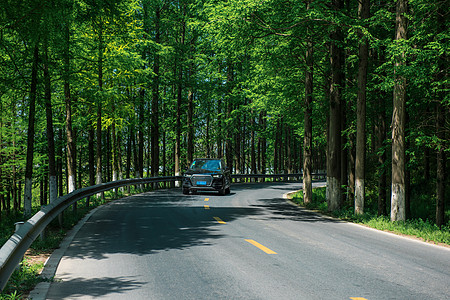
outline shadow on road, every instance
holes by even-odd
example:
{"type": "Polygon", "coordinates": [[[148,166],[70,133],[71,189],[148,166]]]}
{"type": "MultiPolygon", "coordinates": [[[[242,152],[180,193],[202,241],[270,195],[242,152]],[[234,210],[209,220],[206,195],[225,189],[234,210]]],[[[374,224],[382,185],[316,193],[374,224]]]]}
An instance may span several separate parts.
{"type": "MultiPolygon", "coordinates": [[[[145,284],[144,282],[140,282],[126,277],[106,277],[102,278],[89,279],[79,278],[75,278],[70,280],[64,281],[65,288],[60,292],[64,294],[50,295],[45,299],[73,299],[87,295],[94,297],[100,297],[115,294],[123,294],[128,291],[134,290],[139,288],[145,284]]],[[[54,282],[53,285],[63,284],[62,283],[54,282]]]]}
{"type": "Polygon", "coordinates": [[[336,223],[341,221],[329,218],[317,213],[309,211],[303,208],[294,205],[287,202],[286,199],[280,198],[276,198],[274,199],[264,199],[260,200],[261,204],[251,206],[253,207],[267,210],[271,213],[268,215],[268,219],[275,220],[290,220],[302,222],[317,222],[336,223]]]}
{"type": "Polygon", "coordinates": [[[109,254],[124,253],[139,255],[146,255],[169,250],[182,250],[190,247],[211,245],[214,241],[223,237],[217,222],[213,217],[218,216],[227,223],[237,219],[262,214],[261,208],[243,207],[216,207],[207,211],[202,204],[195,206],[192,197],[187,197],[176,191],[169,191],[164,193],[145,194],[133,196],[122,200],[118,200],[104,207],[96,213],[88,220],[72,242],[71,246],[65,254],[70,257],[79,258],[106,259],[109,254]]]}
{"type": "MultiPolygon", "coordinates": [[[[104,260],[115,254],[152,255],[165,251],[182,251],[192,247],[213,245],[219,239],[224,238],[226,233],[221,229],[219,223],[213,218],[218,215],[223,221],[230,223],[238,219],[249,218],[263,220],[292,220],[300,222],[335,222],[335,221],[291,205],[282,198],[275,198],[252,201],[250,206],[235,207],[226,203],[235,197],[240,197],[241,193],[259,189],[278,190],[274,193],[279,195],[281,190],[287,191],[297,187],[297,184],[280,182],[278,183],[267,183],[237,184],[233,186],[231,197],[212,195],[215,200],[222,201],[225,206],[216,206],[205,210],[203,199],[211,193],[202,193],[198,195],[182,195],[181,190],[175,189],[139,194],[112,202],[96,212],[91,217],[84,225],[73,240],[65,255],[72,258],[104,260]]],[[[120,294],[132,290],[138,290],[145,284],[132,278],[131,277],[104,277],[88,279],[80,278],[67,279],[62,282],[66,288],[60,289],[66,298],[75,298],[85,295],[96,297],[120,297],[120,294]]],[[[49,299],[61,299],[57,296],[49,299]]],[[[55,285],[61,284],[55,281],[55,285]]]]}

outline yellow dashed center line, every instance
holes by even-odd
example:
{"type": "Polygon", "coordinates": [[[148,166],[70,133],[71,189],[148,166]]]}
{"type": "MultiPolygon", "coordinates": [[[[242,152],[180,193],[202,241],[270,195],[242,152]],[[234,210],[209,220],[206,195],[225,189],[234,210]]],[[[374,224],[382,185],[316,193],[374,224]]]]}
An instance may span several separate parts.
{"type": "Polygon", "coordinates": [[[368,299],[361,297],[350,297],[350,299],[355,300],[368,300],[368,299]]]}
{"type": "Polygon", "coordinates": [[[277,254],[277,253],[268,248],[253,240],[249,239],[246,239],[244,240],[251,244],[263,251],[267,253],[268,254],[277,254]]]}
{"type": "Polygon", "coordinates": [[[226,224],[226,222],[225,222],[218,217],[214,217],[215,220],[220,224],[226,224]]]}
{"type": "Polygon", "coordinates": [[[204,208],[207,210],[211,209],[210,208],[210,206],[208,205],[204,205],[204,208]]]}
{"type": "Polygon", "coordinates": [[[205,198],[204,201],[209,201],[209,198],[205,198]]]}

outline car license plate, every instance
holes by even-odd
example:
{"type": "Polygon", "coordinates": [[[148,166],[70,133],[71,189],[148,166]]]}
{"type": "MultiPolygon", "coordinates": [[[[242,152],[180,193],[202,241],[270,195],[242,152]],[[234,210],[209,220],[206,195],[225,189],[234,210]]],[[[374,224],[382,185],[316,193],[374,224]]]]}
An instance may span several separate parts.
{"type": "Polygon", "coordinates": [[[197,185],[205,185],[208,183],[205,181],[197,181],[197,185]]]}

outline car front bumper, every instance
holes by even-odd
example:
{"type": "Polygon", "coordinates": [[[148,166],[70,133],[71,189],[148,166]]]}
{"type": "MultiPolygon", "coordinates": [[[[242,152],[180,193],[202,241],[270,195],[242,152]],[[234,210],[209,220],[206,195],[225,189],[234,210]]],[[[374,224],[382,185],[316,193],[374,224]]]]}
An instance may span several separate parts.
{"type": "Polygon", "coordinates": [[[183,177],[183,181],[182,186],[185,189],[204,191],[219,191],[224,189],[225,185],[223,176],[216,178],[211,175],[199,175],[193,174],[195,175],[187,176],[183,177]]]}

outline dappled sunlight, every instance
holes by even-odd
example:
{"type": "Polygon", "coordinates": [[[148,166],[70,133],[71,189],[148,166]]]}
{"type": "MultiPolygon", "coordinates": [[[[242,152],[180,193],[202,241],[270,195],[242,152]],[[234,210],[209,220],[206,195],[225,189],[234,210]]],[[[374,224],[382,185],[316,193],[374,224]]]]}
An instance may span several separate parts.
{"type": "Polygon", "coordinates": [[[273,198],[271,199],[260,199],[256,205],[252,205],[252,207],[267,210],[271,213],[267,215],[267,219],[274,220],[292,220],[302,222],[328,222],[326,223],[334,222],[336,223],[341,221],[327,217],[317,213],[312,212],[300,207],[294,205],[287,202],[286,199],[280,198],[273,198]]]}
{"type": "Polygon", "coordinates": [[[120,298],[120,294],[124,294],[129,291],[141,288],[146,283],[133,279],[133,276],[127,277],[111,277],[91,278],[87,279],[83,278],[75,278],[58,282],[54,282],[53,285],[64,284],[64,289],[58,289],[59,293],[54,295],[48,295],[46,299],[60,299],[64,298],[73,299],[81,298],[86,299],[87,295],[93,298],[105,296],[114,296],[120,298]]]}
{"type": "Polygon", "coordinates": [[[73,241],[71,246],[77,248],[76,253],[69,250],[68,255],[81,258],[107,259],[108,254],[121,253],[127,253],[137,255],[146,255],[156,253],[161,251],[180,250],[196,246],[207,246],[213,244],[215,240],[225,237],[217,227],[217,223],[213,218],[212,213],[219,215],[228,222],[253,215],[258,215],[263,213],[260,208],[216,207],[208,212],[203,206],[192,206],[195,198],[190,199],[180,194],[173,195],[173,197],[166,197],[159,195],[150,195],[139,199],[133,196],[110,204],[95,214],[89,219],[73,241]]]}

